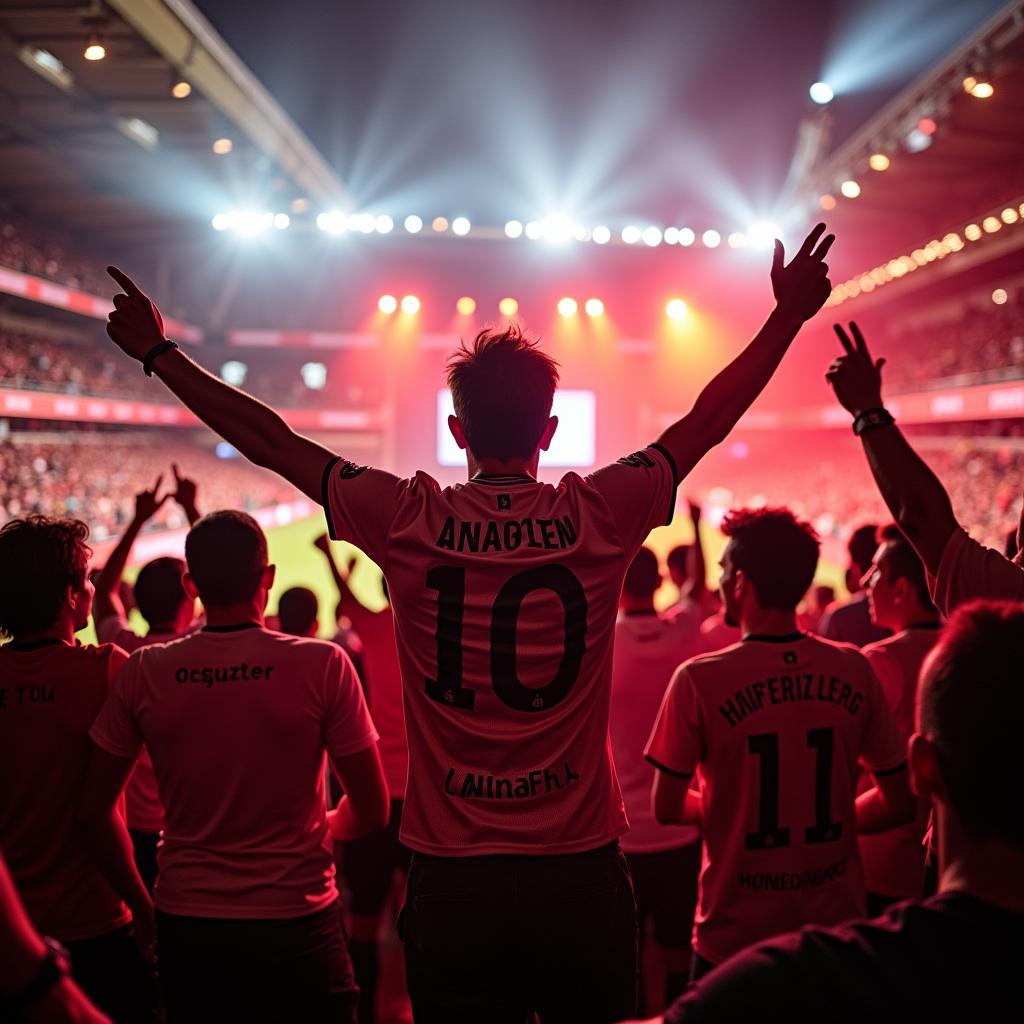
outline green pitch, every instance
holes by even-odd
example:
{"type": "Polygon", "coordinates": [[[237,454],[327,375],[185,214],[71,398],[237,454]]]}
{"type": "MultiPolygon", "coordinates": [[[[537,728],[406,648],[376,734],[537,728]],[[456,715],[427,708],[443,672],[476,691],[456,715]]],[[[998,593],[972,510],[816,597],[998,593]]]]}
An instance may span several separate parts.
{"type": "MultiPolygon", "coordinates": [[[[334,636],[334,613],[337,597],[324,557],[313,545],[313,540],[327,529],[324,518],[318,514],[310,518],[267,530],[270,560],[277,566],[275,585],[270,597],[268,612],[274,614],[281,593],[293,586],[306,586],[317,594],[320,606],[320,636],[334,636]]],[[[377,566],[348,543],[338,542],[333,545],[336,562],[343,567],[352,556],[357,559],[351,578],[352,589],[366,606],[375,609],[383,607],[384,601],[380,585],[380,572],[377,566]]],[[[692,530],[684,513],[679,513],[671,526],[657,529],[647,542],[663,561],[672,546],[692,540],[692,530]]],[[[726,540],[715,529],[702,524],[701,530],[705,548],[708,581],[714,586],[719,576],[718,562],[726,540]]],[[[834,585],[837,594],[843,593],[843,570],[839,565],[821,561],[815,581],[834,585]]],[[[675,597],[675,589],[669,583],[659,593],[657,602],[660,608],[671,604],[675,597]]],[[[77,635],[83,643],[95,643],[94,630],[91,626],[77,635]]],[[[137,612],[133,612],[132,621],[136,628],[144,632],[145,626],[137,612]]],[[[132,581],[139,567],[134,565],[127,570],[126,577],[132,581]]]]}

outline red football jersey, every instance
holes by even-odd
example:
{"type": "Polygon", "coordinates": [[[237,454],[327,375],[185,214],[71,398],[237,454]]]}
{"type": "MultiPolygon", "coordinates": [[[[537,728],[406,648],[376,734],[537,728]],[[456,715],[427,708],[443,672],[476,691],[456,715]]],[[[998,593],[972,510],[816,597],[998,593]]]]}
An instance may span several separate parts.
{"type": "Polygon", "coordinates": [[[74,826],[75,805],[92,748],[88,732],[106,699],[114,677],[127,659],[125,652],[111,644],[94,647],[55,641],[23,648],[11,643],[0,648],[0,846],[33,924],[41,932],[65,942],[97,937],[130,921],[130,913],[92,861],[74,826]]]}
{"type": "Polygon", "coordinates": [[[569,853],[599,847],[625,832],[627,824],[608,741],[611,659],[618,598],[626,568],[651,529],[671,519],[677,478],[670,455],[652,446],[584,477],[570,472],[555,486],[524,476],[478,476],[467,483],[443,488],[424,472],[407,479],[335,459],[325,470],[323,499],[331,537],[352,542],[382,566],[393,602],[403,682],[410,766],[401,837],[414,850],[445,856],[569,853]]]}
{"type": "Polygon", "coordinates": [[[855,807],[858,761],[871,772],[887,772],[905,763],[905,748],[880,686],[864,656],[854,647],[799,634],[790,637],[750,638],[718,652],[692,659],[679,668],[671,683],[645,754],[660,770],[686,777],[696,773],[700,785],[704,849],[694,946],[698,954],[717,964],[751,943],[809,924],[834,924],[865,913],[865,893],[856,835],[855,807]]]}

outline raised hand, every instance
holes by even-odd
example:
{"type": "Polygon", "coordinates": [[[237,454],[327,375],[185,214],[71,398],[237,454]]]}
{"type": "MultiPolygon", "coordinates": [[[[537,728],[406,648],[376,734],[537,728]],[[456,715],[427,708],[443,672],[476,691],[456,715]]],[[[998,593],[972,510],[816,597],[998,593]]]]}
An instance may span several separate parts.
{"type": "Polygon", "coordinates": [[[109,337],[128,355],[140,361],[156,345],[165,340],[164,322],[155,304],[135,283],[130,277],[115,267],[107,266],[107,272],[123,290],[125,294],[116,294],[113,299],[114,309],[109,315],[106,329],[109,337]]]}
{"type": "Polygon", "coordinates": [[[171,466],[175,482],[176,489],[170,496],[187,512],[196,510],[196,502],[198,486],[195,480],[182,475],[177,464],[172,462],[171,466]]]}
{"type": "Polygon", "coordinates": [[[788,266],[784,265],[785,254],[783,244],[779,239],[775,240],[771,278],[776,302],[781,309],[794,314],[803,320],[808,320],[820,310],[831,293],[831,284],[828,278],[828,267],[824,260],[835,240],[835,236],[830,234],[821,239],[825,229],[825,223],[819,223],[808,235],[788,266]]]}
{"type": "Polygon", "coordinates": [[[857,323],[850,322],[849,326],[852,340],[841,325],[835,324],[834,328],[844,351],[830,366],[825,378],[833,389],[840,404],[856,417],[865,411],[882,407],[881,388],[881,371],[886,359],[873,360],[857,323]]]}
{"type": "Polygon", "coordinates": [[[158,498],[157,494],[163,479],[163,474],[160,474],[151,489],[138,492],[135,498],[135,520],[141,524],[149,520],[171,495],[166,494],[158,498]]]}

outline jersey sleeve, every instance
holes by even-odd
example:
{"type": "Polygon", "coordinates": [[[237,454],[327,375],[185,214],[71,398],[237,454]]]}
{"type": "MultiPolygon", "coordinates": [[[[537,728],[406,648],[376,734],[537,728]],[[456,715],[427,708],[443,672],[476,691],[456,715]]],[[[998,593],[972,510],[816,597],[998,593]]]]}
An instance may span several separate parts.
{"type": "Polygon", "coordinates": [[[383,566],[390,529],[397,513],[400,501],[410,483],[393,474],[366,466],[360,466],[339,457],[330,461],[325,468],[321,485],[322,503],[326,517],[329,535],[332,539],[349,541],[362,550],[379,565],[383,566]]]}
{"type": "Polygon", "coordinates": [[[702,716],[692,675],[685,664],[677,669],[664,696],[652,733],[644,752],[645,758],[658,769],[676,777],[685,778],[692,776],[705,754],[705,740],[702,716]]]}
{"type": "Polygon", "coordinates": [[[597,470],[585,478],[585,482],[600,494],[608,508],[625,550],[631,559],[653,528],[671,523],[674,511],[676,490],[679,482],[676,466],[672,455],[660,445],[651,445],[644,449],[597,470]]]}
{"type": "Polygon", "coordinates": [[[111,673],[117,672],[113,686],[88,734],[101,749],[117,757],[137,759],[143,747],[143,740],[137,718],[136,697],[139,691],[141,664],[141,651],[128,658],[119,648],[115,648],[110,661],[111,673]]]}
{"type": "Polygon", "coordinates": [[[975,599],[1007,600],[1016,601],[1024,600],[1024,570],[995,550],[984,546],[974,540],[962,529],[958,527],[951,535],[943,551],[937,574],[931,582],[933,600],[943,614],[949,616],[957,606],[975,599]]]}
{"type": "Polygon", "coordinates": [[[372,746],[379,737],[369,712],[357,675],[350,659],[338,646],[331,654],[324,681],[325,689],[323,697],[323,740],[325,748],[331,757],[344,757],[372,746]]]}
{"type": "Polygon", "coordinates": [[[96,635],[98,643],[119,643],[122,635],[126,633],[134,635],[127,620],[121,615],[114,614],[105,617],[95,624],[96,635]]]}
{"type": "Polygon", "coordinates": [[[880,685],[887,702],[891,708],[897,707],[902,695],[902,674],[899,666],[882,646],[872,645],[861,651],[867,659],[880,685]]]}
{"type": "Polygon", "coordinates": [[[867,697],[866,717],[859,760],[871,774],[885,774],[903,766],[907,760],[906,744],[901,735],[895,717],[881,685],[865,657],[865,693],[867,697]]]}

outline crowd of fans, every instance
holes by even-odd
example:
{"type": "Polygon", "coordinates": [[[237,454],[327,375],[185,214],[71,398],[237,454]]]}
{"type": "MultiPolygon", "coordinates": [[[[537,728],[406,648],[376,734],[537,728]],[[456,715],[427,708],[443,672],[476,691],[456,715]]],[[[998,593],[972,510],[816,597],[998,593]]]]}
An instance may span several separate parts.
{"type": "Polygon", "coordinates": [[[967,305],[951,318],[894,331],[879,348],[879,352],[891,356],[886,373],[886,386],[894,393],[1020,378],[1024,370],[1024,286],[1007,290],[1007,301],[1000,305],[988,300],[967,305]]]}
{"type": "MultiPolygon", "coordinates": [[[[127,435],[108,432],[46,435],[44,439],[22,434],[0,442],[0,522],[34,513],[80,518],[89,523],[92,537],[100,542],[120,532],[133,515],[136,492],[148,486],[172,462],[178,462],[188,473],[202,480],[209,508],[235,508],[251,511],[296,498],[296,491],[277,477],[260,470],[241,458],[222,460],[209,448],[184,435],[181,440],[145,431],[127,435]]],[[[168,503],[153,519],[157,528],[182,528],[188,524],[180,509],[168,503]]]]}
{"type": "Polygon", "coordinates": [[[10,210],[0,207],[0,265],[25,273],[54,281],[71,288],[94,294],[102,294],[106,291],[105,277],[100,266],[77,251],[71,240],[35,224],[27,225],[10,210]]]}

